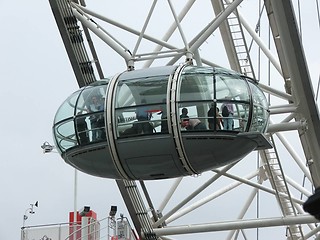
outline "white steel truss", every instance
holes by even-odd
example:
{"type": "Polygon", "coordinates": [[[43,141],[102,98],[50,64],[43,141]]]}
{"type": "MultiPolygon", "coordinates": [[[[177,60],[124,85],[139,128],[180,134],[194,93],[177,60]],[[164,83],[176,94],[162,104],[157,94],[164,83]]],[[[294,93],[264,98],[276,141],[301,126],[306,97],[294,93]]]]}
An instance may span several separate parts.
{"type": "Polygon", "coordinates": [[[49,0],[78,82],[82,86],[102,77],[115,64],[109,59],[121,58],[124,62],[122,70],[174,64],[184,61],[193,61],[196,65],[224,66],[258,78],[260,86],[269,97],[271,118],[267,134],[275,147],[271,150],[254,153],[237,163],[198,176],[167,180],[142,182],[116,180],[140,238],[148,239],[195,239],[195,233],[207,233],[199,236],[205,239],[305,239],[312,237],[319,239],[317,221],[302,210],[302,205],[314,188],[320,186],[320,127],[319,114],[304,53],[304,47],[295,21],[294,0],[270,0],[250,2],[245,0],[225,1],[220,0],[202,1],[190,0],[180,4],[172,1],[137,1],[136,8],[124,13],[121,3],[107,1],[103,13],[93,10],[82,1],[49,0]],[[125,15],[121,20],[114,20],[104,12],[119,10],[119,16],[125,15]],[[260,13],[253,21],[258,22],[256,28],[247,17],[251,10],[260,13]],[[116,55],[98,56],[108,45],[116,55]],[[135,19],[142,19],[140,29],[131,26],[135,19]],[[166,23],[168,27],[159,37],[157,29],[166,23]],[[127,32],[126,38],[118,32],[127,32]],[[264,45],[265,39],[273,41],[264,45]],[[155,22],[153,16],[159,16],[155,22]],[[172,19],[172,24],[166,19],[172,19]]]}

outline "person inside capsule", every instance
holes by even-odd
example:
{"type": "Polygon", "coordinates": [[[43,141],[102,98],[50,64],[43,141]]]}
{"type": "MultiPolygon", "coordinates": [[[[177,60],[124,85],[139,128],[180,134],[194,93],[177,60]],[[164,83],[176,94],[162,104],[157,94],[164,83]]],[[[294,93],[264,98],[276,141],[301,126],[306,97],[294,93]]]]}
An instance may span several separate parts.
{"type": "Polygon", "coordinates": [[[216,105],[213,103],[212,103],[210,108],[208,112],[207,111],[208,121],[208,125],[210,130],[214,130],[215,128],[213,127],[216,127],[216,130],[221,130],[223,126],[222,116],[221,116],[219,112],[219,108],[214,106],[216,105]]]}
{"type": "Polygon", "coordinates": [[[185,119],[189,119],[188,113],[188,109],[187,108],[183,108],[182,111],[181,115],[180,116],[181,121],[182,120],[185,119]]]}
{"type": "Polygon", "coordinates": [[[136,114],[136,118],[138,121],[138,123],[136,123],[137,130],[137,134],[149,134],[153,132],[153,128],[149,121],[151,119],[152,115],[153,114],[148,111],[148,107],[145,105],[147,100],[143,99],[141,101],[142,106],[137,107],[136,114]]]}
{"type": "Polygon", "coordinates": [[[104,117],[103,114],[104,109],[104,105],[102,97],[98,95],[93,95],[91,98],[91,103],[89,106],[88,112],[91,113],[95,113],[90,116],[90,121],[92,132],[92,140],[95,141],[105,139],[104,117]]]}
{"type": "Polygon", "coordinates": [[[166,133],[168,132],[168,128],[167,113],[166,103],[166,99],[164,98],[162,101],[162,103],[164,104],[160,105],[160,113],[159,111],[158,115],[161,115],[161,133],[166,133]]]}
{"type": "Polygon", "coordinates": [[[82,116],[84,111],[79,111],[77,115],[81,116],[79,117],[77,117],[76,120],[76,125],[79,138],[80,144],[88,144],[90,141],[88,131],[88,125],[86,121],[86,116],[82,116]]]}
{"type": "Polygon", "coordinates": [[[199,120],[200,119],[194,118],[183,118],[181,122],[181,127],[182,127],[189,131],[196,130],[207,130],[207,129],[206,125],[199,120]]]}
{"type": "Polygon", "coordinates": [[[234,116],[234,111],[233,104],[229,102],[228,101],[229,100],[231,100],[231,98],[230,96],[226,96],[225,98],[227,101],[225,102],[223,103],[221,107],[222,111],[223,121],[224,130],[233,130],[234,125],[233,114],[234,116]]]}

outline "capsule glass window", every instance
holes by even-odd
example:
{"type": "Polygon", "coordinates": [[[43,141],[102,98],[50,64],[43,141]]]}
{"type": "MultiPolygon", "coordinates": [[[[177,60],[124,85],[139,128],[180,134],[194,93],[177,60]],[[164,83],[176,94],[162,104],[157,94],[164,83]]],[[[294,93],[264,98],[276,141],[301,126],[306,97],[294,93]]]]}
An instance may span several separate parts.
{"type": "Polygon", "coordinates": [[[148,77],[126,80],[120,80],[117,87],[115,105],[116,103],[115,111],[117,135],[119,137],[135,136],[148,134],[161,133],[161,123],[166,120],[166,117],[162,116],[162,110],[166,108],[166,97],[169,74],[164,76],[158,76],[148,77]]]}

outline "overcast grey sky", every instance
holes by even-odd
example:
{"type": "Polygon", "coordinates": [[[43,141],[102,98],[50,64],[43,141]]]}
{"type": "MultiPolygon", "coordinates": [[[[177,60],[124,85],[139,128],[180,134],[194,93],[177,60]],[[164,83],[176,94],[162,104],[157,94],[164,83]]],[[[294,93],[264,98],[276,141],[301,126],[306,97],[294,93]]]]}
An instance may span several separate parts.
{"type": "MultiPolygon", "coordinates": [[[[0,222],[0,240],[19,239],[24,213],[31,203],[39,202],[39,207],[35,209],[36,213],[28,218],[25,225],[35,225],[68,221],[68,212],[73,210],[73,188],[74,170],[62,160],[58,154],[53,154],[44,155],[40,147],[44,141],[52,142],[52,124],[55,112],[61,103],[73,92],[78,88],[77,84],[53,16],[48,1],[44,0],[20,1],[0,0],[1,18],[2,19],[0,45],[0,71],[1,81],[0,96],[2,107],[0,122],[2,127],[1,136],[0,167],[1,171],[0,180],[0,204],[2,211],[0,222]]],[[[107,214],[111,205],[119,205],[119,212],[126,212],[121,197],[113,180],[107,179],[102,179],[79,173],[78,206],[90,205],[98,214],[98,218],[103,217],[107,214]]],[[[319,46],[315,49],[308,49],[309,68],[314,81],[319,79],[319,46]],[[312,50],[317,55],[311,55],[312,50]]],[[[114,71],[108,70],[106,75],[112,74],[122,70],[115,65],[114,71]]],[[[313,39],[309,37],[306,41],[309,46],[315,46],[313,39]]],[[[319,33],[315,37],[319,42],[319,33]]],[[[317,29],[314,24],[312,29],[317,29]]]]}
{"type": "MultiPolygon", "coordinates": [[[[44,155],[40,147],[45,140],[52,143],[52,125],[55,112],[61,103],[78,87],[52,13],[48,1],[39,0],[27,1],[6,1],[0,0],[0,7],[2,15],[0,46],[0,67],[1,81],[0,96],[2,104],[0,123],[2,127],[1,136],[0,167],[1,171],[0,180],[0,203],[2,214],[0,221],[0,240],[20,239],[20,230],[22,226],[24,213],[31,203],[39,202],[39,207],[35,209],[36,213],[26,221],[26,225],[32,225],[63,222],[68,222],[68,212],[73,210],[73,184],[74,170],[62,160],[58,154],[53,154],[44,155]]],[[[78,206],[89,205],[98,213],[98,217],[103,217],[109,211],[110,205],[121,205],[118,191],[113,180],[100,179],[79,173],[78,206]]]]}

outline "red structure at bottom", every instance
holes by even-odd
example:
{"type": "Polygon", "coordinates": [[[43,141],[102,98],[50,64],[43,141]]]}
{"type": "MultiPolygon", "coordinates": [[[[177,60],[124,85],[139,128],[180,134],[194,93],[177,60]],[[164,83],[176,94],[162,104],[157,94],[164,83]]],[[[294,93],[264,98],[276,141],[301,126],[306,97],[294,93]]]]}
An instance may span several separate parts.
{"type": "Polygon", "coordinates": [[[76,219],[74,219],[75,215],[74,212],[69,212],[69,235],[70,235],[69,239],[72,240],[80,239],[87,240],[97,240],[100,238],[99,233],[100,233],[99,224],[97,221],[97,215],[94,211],[90,210],[86,212],[82,211],[81,213],[77,211],[76,214],[76,219]]]}

